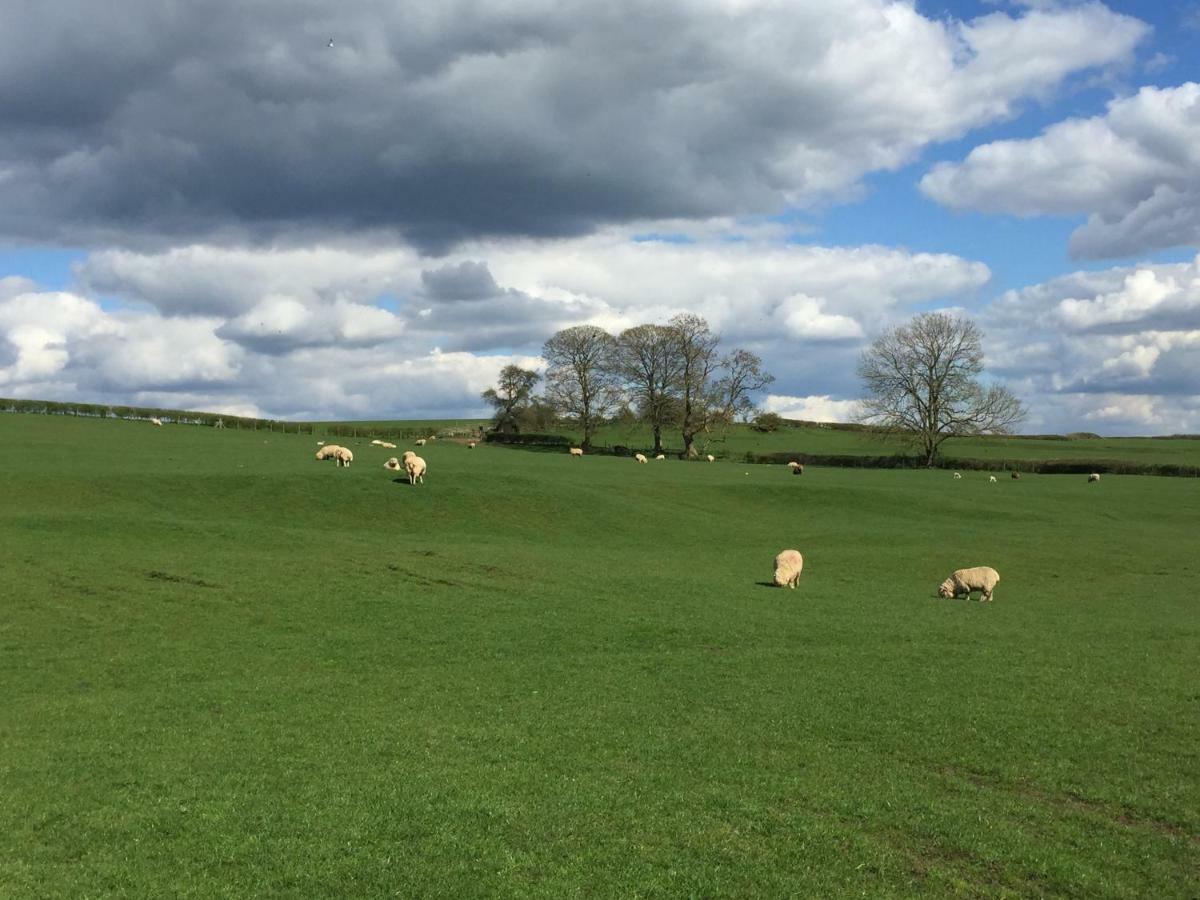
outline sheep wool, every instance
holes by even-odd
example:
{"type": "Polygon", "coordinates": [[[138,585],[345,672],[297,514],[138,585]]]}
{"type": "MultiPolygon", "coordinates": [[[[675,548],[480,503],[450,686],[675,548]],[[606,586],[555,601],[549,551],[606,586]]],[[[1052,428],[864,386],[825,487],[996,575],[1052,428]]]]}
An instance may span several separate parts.
{"type": "Polygon", "coordinates": [[[944,598],[956,597],[963,595],[969,599],[972,591],[980,591],[980,602],[993,600],[993,592],[1000,579],[999,574],[993,568],[982,566],[956,570],[938,587],[938,595],[944,598]]]}
{"type": "Polygon", "coordinates": [[[774,582],[776,586],[795,589],[803,568],[803,558],[799,551],[792,549],[785,549],[776,555],[774,559],[774,582]]]}

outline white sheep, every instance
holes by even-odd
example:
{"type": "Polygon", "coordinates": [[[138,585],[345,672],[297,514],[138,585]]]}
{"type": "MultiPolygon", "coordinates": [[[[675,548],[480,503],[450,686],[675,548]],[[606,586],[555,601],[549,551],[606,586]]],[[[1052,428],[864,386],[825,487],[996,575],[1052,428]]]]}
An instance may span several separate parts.
{"type": "Polygon", "coordinates": [[[569,450],[569,455],[575,457],[582,457],[584,453],[583,449],[578,447],[570,447],[569,450]]]}
{"type": "Polygon", "coordinates": [[[413,455],[411,456],[406,456],[403,462],[404,467],[408,475],[410,485],[414,485],[419,480],[423,485],[423,476],[427,468],[425,461],[420,457],[413,455]]]}
{"type": "Polygon", "coordinates": [[[151,417],[149,421],[156,426],[162,426],[163,424],[161,420],[156,417],[151,417]]]}
{"type": "Polygon", "coordinates": [[[989,483],[997,483],[997,479],[994,475],[993,476],[989,476],[989,483]]]}
{"type": "Polygon", "coordinates": [[[666,456],[663,454],[659,454],[655,456],[655,460],[665,460],[666,456]]]}
{"type": "Polygon", "coordinates": [[[954,472],[953,475],[953,479],[956,480],[960,480],[962,479],[962,475],[958,472],[954,472]]]}
{"type": "Polygon", "coordinates": [[[438,438],[437,437],[436,435],[432,435],[427,439],[430,441],[434,441],[438,438]]]}
{"type": "Polygon", "coordinates": [[[789,463],[789,467],[794,475],[803,475],[805,470],[803,464],[797,463],[793,465],[789,463]]]}
{"type": "Polygon", "coordinates": [[[803,558],[799,551],[792,549],[786,549],[777,554],[774,560],[774,583],[780,587],[786,586],[793,589],[796,587],[803,568],[803,558]]]}
{"type": "Polygon", "coordinates": [[[416,446],[423,446],[427,443],[425,439],[419,439],[414,442],[416,446]]]}
{"type": "Polygon", "coordinates": [[[335,458],[335,451],[342,448],[335,444],[327,444],[322,446],[315,454],[315,459],[319,461],[335,458]]]}
{"type": "Polygon", "coordinates": [[[707,461],[711,463],[711,462],[715,462],[715,456],[714,456],[710,454],[706,456],[707,461]]]}
{"type": "Polygon", "coordinates": [[[394,449],[398,446],[394,443],[380,441],[378,445],[379,446],[384,449],[394,449]]]}
{"type": "Polygon", "coordinates": [[[1100,480],[1100,473],[1090,473],[1087,478],[1088,483],[1097,482],[1100,480]]]}
{"type": "Polygon", "coordinates": [[[394,470],[392,471],[398,470],[402,467],[399,460],[395,457],[392,457],[387,460],[384,465],[384,469],[394,470]]]}
{"type": "Polygon", "coordinates": [[[338,467],[349,467],[353,461],[353,455],[352,451],[344,447],[336,447],[334,456],[338,467]]]}
{"type": "Polygon", "coordinates": [[[999,574],[992,568],[984,566],[956,570],[938,588],[939,596],[947,598],[964,595],[969,599],[972,591],[980,591],[980,602],[991,601],[993,597],[993,592],[1000,579],[999,574]]]}
{"type": "Polygon", "coordinates": [[[375,439],[370,442],[372,446],[373,445],[377,446],[381,446],[384,444],[383,440],[375,439]]]}
{"type": "Polygon", "coordinates": [[[647,457],[640,453],[634,454],[634,459],[639,463],[644,464],[648,462],[647,457]]]}
{"type": "Polygon", "coordinates": [[[476,445],[476,442],[472,441],[467,443],[467,448],[470,449],[474,449],[476,445]]]}
{"type": "Polygon", "coordinates": [[[790,460],[786,465],[791,469],[802,468],[802,464],[798,461],[794,460],[790,460]]]}

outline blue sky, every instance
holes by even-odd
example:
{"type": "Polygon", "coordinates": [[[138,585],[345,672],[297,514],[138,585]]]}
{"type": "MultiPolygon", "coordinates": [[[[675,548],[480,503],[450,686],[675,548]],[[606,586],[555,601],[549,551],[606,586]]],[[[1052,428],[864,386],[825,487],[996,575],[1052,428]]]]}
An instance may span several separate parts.
{"type": "Polygon", "coordinates": [[[1197,253],[1200,236],[1200,2],[887,2],[782,5],[752,0],[613,5],[474,2],[381,10],[366,1],[303,11],[273,0],[215,15],[126,0],[121,14],[79,34],[68,3],[19,9],[8,24],[15,49],[0,64],[0,394],[189,406],[291,417],[463,416],[480,412],[478,394],[508,361],[537,366],[541,344],[555,329],[588,321],[613,330],[700,310],[732,345],[760,352],[778,379],[763,407],[806,418],[848,418],[858,395],[853,362],[873,336],[922,309],[964,309],[988,332],[988,369],[1027,401],[1030,430],[1165,433],[1200,430],[1200,294],[1197,253]]]}

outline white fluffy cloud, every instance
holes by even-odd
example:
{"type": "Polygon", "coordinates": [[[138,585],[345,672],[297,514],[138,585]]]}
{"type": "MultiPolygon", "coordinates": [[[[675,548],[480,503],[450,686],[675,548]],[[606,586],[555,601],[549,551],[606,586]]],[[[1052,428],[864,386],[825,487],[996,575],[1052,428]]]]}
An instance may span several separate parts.
{"type": "Polygon", "coordinates": [[[843,400],[834,399],[827,395],[819,395],[800,397],[771,394],[764,399],[762,406],[765,411],[777,413],[785,418],[821,422],[845,422],[852,421],[858,410],[859,402],[853,399],[843,400]]]}
{"type": "Polygon", "coordinates": [[[1200,84],[1187,83],[1173,88],[1145,87],[1133,96],[1112,101],[1105,116],[1069,120],[1050,126],[1038,138],[994,142],[974,148],[962,163],[938,165],[920,181],[923,191],[938,202],[956,209],[973,209],[1022,215],[1088,215],[1088,221],[1071,236],[1071,252],[1080,257],[1128,256],[1156,249],[1200,244],[1200,84]]]}

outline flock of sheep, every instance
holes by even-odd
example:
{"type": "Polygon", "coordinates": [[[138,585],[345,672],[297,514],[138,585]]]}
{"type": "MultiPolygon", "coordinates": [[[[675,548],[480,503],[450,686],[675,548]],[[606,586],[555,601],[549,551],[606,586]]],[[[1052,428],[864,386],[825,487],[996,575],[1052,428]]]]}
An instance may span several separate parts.
{"type": "MultiPolygon", "coordinates": [[[[1000,576],[993,568],[981,566],[956,570],[938,586],[938,595],[944,598],[970,597],[972,592],[979,591],[981,602],[991,601],[1000,576]]],[[[803,567],[803,557],[797,549],[785,549],[774,557],[774,585],[796,589],[803,567]]],[[[410,485],[423,484],[427,466],[426,461],[407,449],[400,458],[390,457],[383,466],[392,471],[405,470],[410,485]]],[[[334,459],[339,467],[348,467],[353,461],[353,454],[348,448],[319,442],[320,446],[316,454],[316,460],[334,459]]],[[[804,475],[804,466],[799,461],[791,460],[786,465],[794,475],[804,475]]],[[[396,449],[396,444],[372,439],[371,444],[386,449],[396,449]]],[[[633,458],[637,464],[648,464],[648,457],[641,453],[634,453],[633,458]]],[[[583,457],[583,447],[569,447],[570,457],[583,457]]],[[[417,446],[425,446],[428,441],[436,440],[436,435],[414,441],[417,446]]],[[[1099,482],[1099,473],[1089,473],[1087,483],[1099,482]]],[[[1020,474],[1015,471],[1010,473],[1012,480],[1019,480],[1020,474]]],[[[953,479],[960,480],[964,476],[959,472],[953,472],[953,479]]],[[[666,460],[665,454],[657,454],[655,460],[666,460]]],[[[715,456],[706,455],[707,462],[715,462],[715,456]]],[[[997,482],[995,475],[989,475],[989,483],[997,482]]],[[[468,449],[474,449],[476,443],[472,441],[467,444],[468,449]]]]}

